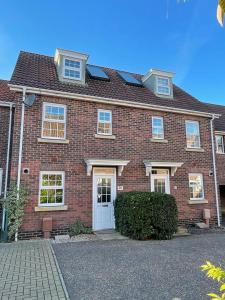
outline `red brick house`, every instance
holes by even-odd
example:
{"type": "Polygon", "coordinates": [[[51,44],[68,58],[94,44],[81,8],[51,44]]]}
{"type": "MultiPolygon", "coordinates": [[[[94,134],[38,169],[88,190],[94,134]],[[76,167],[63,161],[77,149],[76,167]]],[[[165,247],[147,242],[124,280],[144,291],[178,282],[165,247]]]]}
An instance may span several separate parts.
{"type": "MultiPolygon", "coordinates": [[[[117,193],[124,191],[137,190],[165,192],[173,194],[177,201],[180,223],[187,224],[203,220],[203,209],[210,209],[212,224],[220,221],[219,185],[225,185],[222,166],[225,157],[213,150],[215,133],[225,134],[224,118],[217,106],[211,106],[201,102],[173,84],[173,73],[156,70],[151,70],[145,75],[129,73],[87,64],[88,55],[57,48],[55,58],[21,51],[10,82],[2,81],[0,87],[0,103],[7,102],[13,103],[13,129],[10,156],[10,179],[17,181],[18,186],[25,185],[29,192],[29,196],[20,237],[42,236],[42,219],[49,216],[53,221],[53,235],[62,232],[66,232],[70,224],[78,217],[95,230],[114,228],[113,204],[117,193]],[[24,101],[35,101],[29,108],[24,101]],[[216,170],[216,157],[218,162],[218,177],[216,170]],[[27,96],[35,94],[35,100],[27,96]]],[[[4,182],[7,135],[9,120],[1,122],[4,109],[0,105],[1,129],[5,140],[0,147],[0,167],[3,171],[4,182]]],[[[217,138],[217,151],[221,141],[217,138]]]]}

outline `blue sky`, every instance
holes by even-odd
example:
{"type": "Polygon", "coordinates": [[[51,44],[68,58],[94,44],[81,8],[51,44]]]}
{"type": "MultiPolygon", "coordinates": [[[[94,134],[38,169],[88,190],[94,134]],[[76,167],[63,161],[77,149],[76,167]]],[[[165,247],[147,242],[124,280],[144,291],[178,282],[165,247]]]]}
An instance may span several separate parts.
{"type": "Polygon", "coordinates": [[[9,80],[20,49],[27,51],[53,56],[56,47],[83,52],[90,54],[89,63],[145,74],[151,67],[176,72],[174,82],[201,100],[225,105],[225,30],[219,26],[216,20],[216,12],[217,0],[190,0],[184,4],[180,4],[178,0],[95,0],[78,1],[70,0],[38,0],[6,1],[0,0],[1,4],[0,17],[0,77],[9,80]]]}

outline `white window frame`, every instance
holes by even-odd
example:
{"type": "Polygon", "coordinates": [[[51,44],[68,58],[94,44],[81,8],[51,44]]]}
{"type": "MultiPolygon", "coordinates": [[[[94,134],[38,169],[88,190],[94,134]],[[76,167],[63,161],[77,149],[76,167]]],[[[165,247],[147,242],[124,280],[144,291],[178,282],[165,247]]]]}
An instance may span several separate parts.
{"type": "Polygon", "coordinates": [[[64,205],[64,201],[65,183],[65,172],[63,171],[40,171],[39,180],[39,193],[38,206],[43,207],[47,207],[62,206],[64,205]],[[62,195],[63,199],[62,203],[41,203],[40,201],[41,193],[41,189],[56,189],[60,187],[58,186],[42,186],[42,175],[49,175],[47,174],[58,175],[62,175],[62,187],[63,191],[62,195]]]}
{"type": "Polygon", "coordinates": [[[216,141],[216,152],[219,154],[224,154],[225,153],[224,144],[224,136],[222,135],[217,134],[215,137],[216,141]],[[219,151],[218,142],[218,138],[222,138],[222,151],[223,152],[219,151]]]}
{"type": "Polygon", "coordinates": [[[165,95],[166,96],[170,96],[171,94],[171,88],[170,79],[166,77],[161,76],[157,76],[156,79],[156,90],[157,94],[165,95]],[[159,79],[166,79],[168,83],[168,85],[164,85],[159,83],[159,79]],[[165,93],[161,91],[159,91],[159,87],[161,87],[165,88],[165,87],[169,89],[169,92],[167,93],[165,93]]]}
{"type": "Polygon", "coordinates": [[[152,116],[152,138],[155,139],[163,140],[164,138],[164,118],[159,116],[152,116]],[[154,120],[155,119],[160,119],[162,122],[163,136],[161,137],[154,137],[153,132],[153,128],[156,126],[153,126],[154,120]]]}
{"type": "Polygon", "coordinates": [[[112,112],[111,110],[99,109],[98,110],[97,126],[97,134],[100,135],[108,135],[106,136],[112,135],[112,112]],[[100,120],[100,114],[101,112],[108,113],[110,113],[110,121],[108,122],[104,122],[105,123],[109,123],[110,125],[110,131],[109,133],[105,133],[99,132],[99,123],[104,123],[101,121],[100,120]]]}
{"type": "Polygon", "coordinates": [[[201,201],[205,199],[204,187],[204,183],[203,174],[201,173],[189,173],[188,177],[189,181],[189,196],[190,194],[190,177],[193,176],[200,176],[202,189],[202,197],[200,198],[191,198],[190,196],[190,200],[193,201],[201,201]]]}
{"type": "Polygon", "coordinates": [[[43,102],[42,117],[42,130],[41,137],[44,139],[62,140],[65,140],[66,138],[66,133],[67,115],[67,106],[62,104],[53,103],[43,102]],[[43,131],[44,133],[44,121],[52,122],[56,123],[64,123],[64,128],[65,128],[64,132],[64,136],[63,138],[57,137],[44,136],[43,131]],[[49,119],[45,118],[45,108],[46,106],[61,107],[65,108],[64,109],[64,120],[57,120],[49,119]]]}
{"type": "Polygon", "coordinates": [[[63,60],[63,77],[67,79],[76,80],[80,81],[82,78],[82,61],[80,59],[76,59],[68,57],[64,57],[63,60]],[[65,75],[65,71],[66,69],[74,71],[78,71],[80,75],[79,78],[75,77],[73,77],[65,75]],[[80,67],[73,67],[65,66],[65,61],[68,60],[76,62],[80,62],[80,67]]]}
{"type": "Polygon", "coordinates": [[[201,143],[200,128],[200,123],[199,121],[187,120],[185,122],[186,138],[186,145],[188,149],[201,149],[201,143]],[[198,126],[198,132],[199,142],[199,146],[197,147],[188,145],[188,137],[187,124],[190,123],[197,124],[198,126]]]}

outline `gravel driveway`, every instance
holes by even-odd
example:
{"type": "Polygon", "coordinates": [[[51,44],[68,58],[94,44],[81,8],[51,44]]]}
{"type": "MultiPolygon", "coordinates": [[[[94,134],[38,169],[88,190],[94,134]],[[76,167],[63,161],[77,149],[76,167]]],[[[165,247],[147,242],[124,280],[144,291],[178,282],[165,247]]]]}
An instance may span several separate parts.
{"type": "Polygon", "coordinates": [[[183,238],[177,238],[170,241],[150,241],[144,242],[128,240],[120,241],[105,241],[89,242],[54,244],[53,247],[56,255],[71,299],[81,300],[86,299],[94,300],[99,299],[105,300],[118,299],[130,299],[170,300],[174,299],[189,300],[202,300],[208,299],[207,293],[216,290],[217,284],[210,280],[205,278],[203,273],[199,270],[199,266],[208,260],[216,264],[221,264],[225,265],[225,234],[219,233],[211,234],[195,235],[183,238]]]}

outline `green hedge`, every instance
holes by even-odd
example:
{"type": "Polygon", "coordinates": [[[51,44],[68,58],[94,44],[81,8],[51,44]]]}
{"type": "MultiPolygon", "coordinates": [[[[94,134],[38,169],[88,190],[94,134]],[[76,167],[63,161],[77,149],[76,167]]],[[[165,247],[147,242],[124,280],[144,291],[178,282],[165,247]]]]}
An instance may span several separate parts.
{"type": "Polygon", "coordinates": [[[134,191],[132,192],[126,192],[118,194],[115,204],[115,214],[116,228],[120,233],[133,239],[143,240],[148,239],[171,239],[173,235],[177,230],[178,218],[178,212],[175,198],[173,196],[166,194],[134,191]]]}

